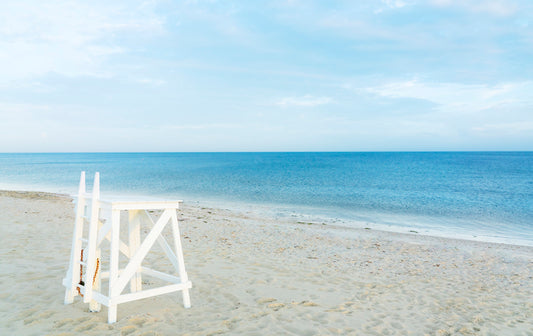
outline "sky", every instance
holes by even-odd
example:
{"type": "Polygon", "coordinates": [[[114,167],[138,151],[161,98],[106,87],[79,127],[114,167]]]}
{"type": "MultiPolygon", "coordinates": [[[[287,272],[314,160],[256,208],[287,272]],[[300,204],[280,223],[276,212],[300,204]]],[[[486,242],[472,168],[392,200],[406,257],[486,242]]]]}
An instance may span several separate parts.
{"type": "Polygon", "coordinates": [[[61,152],[168,151],[173,152],[218,151],[368,151],[533,150],[533,0],[256,0],[76,1],[7,0],[0,3],[0,152],[61,152]]]}

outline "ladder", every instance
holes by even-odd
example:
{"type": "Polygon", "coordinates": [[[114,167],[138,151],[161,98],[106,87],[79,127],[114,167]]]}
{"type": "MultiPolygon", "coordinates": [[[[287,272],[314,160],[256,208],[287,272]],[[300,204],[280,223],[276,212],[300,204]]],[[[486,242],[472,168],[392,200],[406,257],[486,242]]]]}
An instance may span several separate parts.
{"type": "Polygon", "coordinates": [[[190,308],[189,290],[192,285],[185,270],[183,254],[176,211],[181,201],[119,202],[108,202],[100,199],[100,189],[99,172],[95,174],[92,193],[86,192],[85,173],[82,171],[79,186],[70,260],[66,276],[63,280],[63,285],[66,286],[64,304],[72,304],[76,295],[83,295],[83,303],[89,303],[89,311],[99,312],[102,304],[108,307],[108,323],[114,323],[117,319],[117,304],[182,290],[184,308],[190,308]],[[144,259],[157,240],[175,270],[173,275],[151,269],[141,265],[144,259]],[[154,277],[171,283],[169,285],[143,290],[142,275],[154,277]],[[102,254],[100,246],[105,238],[110,242],[109,270],[102,270],[102,254]],[[123,211],[128,212],[128,245],[120,239],[120,218],[123,211]],[[169,222],[172,229],[173,247],[171,247],[161,233],[169,222]],[[152,226],[145,238],[141,243],[141,224],[152,226]],[[120,252],[129,259],[124,269],[119,269],[120,252]],[[101,292],[102,279],[108,279],[108,288],[107,295],[101,292]],[[147,210],[159,210],[162,215],[155,221],[147,210]],[[89,225],[87,238],[83,237],[85,222],[89,225]],[[130,283],[130,293],[123,293],[128,282],[130,283]]]}
{"type": "MultiPolygon", "coordinates": [[[[100,311],[100,304],[90,300],[92,296],[93,280],[90,275],[95,273],[96,242],[95,236],[99,220],[99,200],[100,196],[99,173],[95,174],[92,193],[86,193],[85,172],[82,172],[80,180],[77,198],[75,224],[69,266],[65,280],[69,281],[65,293],[65,304],[72,303],[75,296],[82,292],[85,292],[83,303],[90,303],[90,311],[100,311]],[[89,222],[89,237],[83,239],[83,232],[85,221],[89,222]],[[85,274],[81,277],[83,267],[85,267],[85,274]],[[85,255],[84,262],[82,259],[83,250],[85,255]],[[89,214],[88,202],[91,206],[89,214]]],[[[100,287],[99,280],[95,287],[100,287]]]]}

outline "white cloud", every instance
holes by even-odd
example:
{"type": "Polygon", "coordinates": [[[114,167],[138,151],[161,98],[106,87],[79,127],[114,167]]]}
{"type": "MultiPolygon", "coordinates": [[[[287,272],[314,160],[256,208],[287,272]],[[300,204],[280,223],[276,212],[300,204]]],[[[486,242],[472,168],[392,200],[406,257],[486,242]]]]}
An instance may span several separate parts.
{"type": "Polygon", "coordinates": [[[203,130],[226,129],[230,129],[241,128],[242,126],[237,124],[223,123],[208,123],[204,124],[194,124],[172,125],[167,125],[163,126],[164,129],[175,130],[203,130]]]}
{"type": "Polygon", "coordinates": [[[448,7],[450,6],[462,8],[468,11],[479,13],[487,13],[498,16],[509,16],[514,14],[517,12],[518,8],[515,1],[505,0],[431,0],[430,3],[436,6],[441,7],[448,7]]]}
{"type": "Polygon", "coordinates": [[[524,122],[518,122],[495,124],[485,124],[478,126],[472,128],[473,131],[480,132],[488,133],[495,132],[503,133],[504,132],[512,135],[518,133],[522,133],[529,132],[530,135],[533,130],[533,121],[526,121],[524,122]]]}
{"type": "Polygon", "coordinates": [[[407,5],[408,4],[404,1],[400,0],[382,0],[382,4],[383,3],[390,8],[401,8],[407,5]]]}
{"type": "Polygon", "coordinates": [[[315,97],[311,95],[306,95],[301,97],[287,97],[282,99],[275,104],[282,107],[291,107],[295,106],[300,107],[313,107],[317,106],[331,103],[333,100],[329,97],[315,97]]]}
{"type": "Polygon", "coordinates": [[[438,105],[440,110],[451,112],[457,111],[458,112],[473,113],[504,105],[514,105],[533,104],[533,100],[527,92],[533,92],[533,82],[529,81],[524,82],[506,83],[492,85],[482,84],[438,83],[424,82],[414,79],[409,81],[391,82],[383,85],[362,89],[362,91],[379,95],[384,97],[397,98],[411,98],[429,101],[438,105]]]}
{"type": "Polygon", "coordinates": [[[126,49],[120,45],[120,38],[125,34],[160,33],[163,29],[163,21],[147,8],[128,3],[121,7],[115,3],[95,2],[90,3],[53,1],[8,1],[0,3],[0,78],[5,81],[24,79],[53,72],[69,76],[87,75],[92,76],[109,76],[108,70],[101,66],[106,58],[114,54],[124,53],[126,49]]]}
{"type": "Polygon", "coordinates": [[[386,9],[390,9],[391,10],[395,9],[399,9],[412,4],[411,2],[407,2],[402,0],[381,0],[381,3],[384,5],[373,12],[377,14],[382,12],[386,9]]]}
{"type": "Polygon", "coordinates": [[[153,86],[159,86],[163,85],[167,83],[167,81],[159,79],[149,78],[138,78],[140,79],[135,79],[135,83],[136,82],[143,84],[153,86]]]}
{"type": "Polygon", "coordinates": [[[22,123],[27,122],[31,120],[40,115],[47,114],[51,112],[51,107],[47,105],[34,104],[22,103],[9,103],[0,101],[0,115],[2,119],[2,123],[13,122],[18,122],[22,123]]]}

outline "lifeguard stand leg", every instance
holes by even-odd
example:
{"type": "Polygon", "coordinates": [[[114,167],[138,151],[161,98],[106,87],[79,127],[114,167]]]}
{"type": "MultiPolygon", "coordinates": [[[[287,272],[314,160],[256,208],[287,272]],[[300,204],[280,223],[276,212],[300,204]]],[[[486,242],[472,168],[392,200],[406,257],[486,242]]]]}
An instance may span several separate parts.
{"type": "Polygon", "coordinates": [[[113,293],[113,288],[116,283],[118,278],[119,260],[120,236],[120,210],[113,209],[112,212],[112,220],[111,236],[110,253],[110,275],[109,284],[108,295],[110,302],[108,309],[108,323],[111,324],[116,322],[117,318],[117,304],[113,302],[114,298],[113,293]]]}
{"type": "MultiPolygon", "coordinates": [[[[179,228],[176,210],[173,209],[171,217],[173,238],[175,246],[175,250],[178,261],[179,269],[179,275],[181,283],[185,284],[189,281],[188,276],[186,272],[182,248],[179,228]]],[[[185,308],[190,308],[191,305],[188,287],[182,290],[183,299],[183,303],[185,308]]]]}
{"type": "MultiPolygon", "coordinates": [[[[140,231],[141,223],[141,213],[145,211],[142,210],[128,210],[129,220],[129,242],[130,256],[133,256],[137,251],[141,243],[140,231]]],[[[130,281],[130,290],[132,293],[137,292],[142,290],[142,269],[143,268],[139,267],[138,271],[133,275],[130,281]]]]}

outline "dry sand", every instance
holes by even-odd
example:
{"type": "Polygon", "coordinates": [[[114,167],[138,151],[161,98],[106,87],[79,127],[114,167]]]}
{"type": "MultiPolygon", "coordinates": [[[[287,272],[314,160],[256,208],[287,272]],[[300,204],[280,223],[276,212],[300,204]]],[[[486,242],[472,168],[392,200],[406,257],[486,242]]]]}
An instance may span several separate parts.
{"type": "MultiPolygon", "coordinates": [[[[362,230],[344,229],[327,225],[300,223],[264,218],[252,213],[240,213],[185,204],[179,214],[187,272],[194,286],[191,291],[192,309],[183,309],[180,292],[124,304],[118,306],[118,323],[107,325],[107,307],[98,313],[90,313],[78,296],[73,305],[63,305],[64,288],[60,285],[68,264],[74,212],[70,197],[52,194],[24,192],[0,192],[0,335],[275,335],[533,335],[533,248],[362,230]]],[[[160,270],[171,269],[157,251],[150,261],[160,270]]]]}

